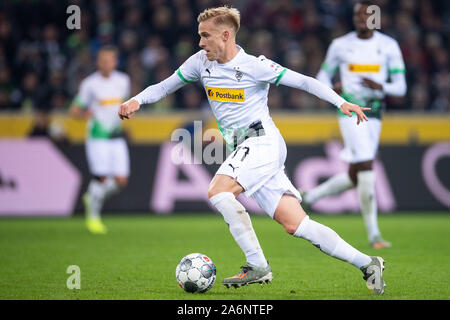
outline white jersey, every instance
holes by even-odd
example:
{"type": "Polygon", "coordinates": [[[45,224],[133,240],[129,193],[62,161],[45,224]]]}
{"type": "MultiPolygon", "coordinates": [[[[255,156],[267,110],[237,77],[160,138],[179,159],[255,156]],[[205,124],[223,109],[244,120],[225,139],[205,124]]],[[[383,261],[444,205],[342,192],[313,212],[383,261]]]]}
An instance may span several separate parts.
{"type": "Polygon", "coordinates": [[[342,95],[346,100],[364,107],[369,103],[372,110],[364,113],[370,116],[381,117],[381,101],[386,94],[391,95],[403,95],[406,90],[406,83],[404,79],[405,67],[401,52],[398,44],[396,40],[379,32],[375,31],[372,37],[368,39],[362,39],[358,38],[356,32],[351,32],[343,36],[333,40],[327,52],[326,58],[317,77],[321,81],[331,86],[331,79],[338,69],[342,86],[342,95]],[[361,82],[363,77],[370,79],[383,85],[384,90],[375,90],[362,86],[361,82]],[[392,82],[386,82],[390,76],[392,82]]]}
{"type": "Polygon", "coordinates": [[[130,91],[130,80],[129,76],[122,72],[117,71],[113,71],[108,78],[104,77],[97,71],[90,75],[81,82],[78,94],[75,99],[76,103],[84,108],[92,110],[93,116],[90,120],[88,126],[88,138],[101,138],[106,139],[115,137],[119,135],[121,131],[121,121],[117,115],[121,103],[129,97],[130,91]]]}
{"type": "Polygon", "coordinates": [[[233,144],[232,138],[242,133],[253,123],[260,119],[267,135],[275,127],[269,113],[267,102],[270,83],[277,85],[287,69],[262,56],[258,57],[246,54],[242,48],[238,47],[239,51],[233,59],[224,64],[208,60],[204,50],[199,51],[184,62],[176,72],[181,79],[186,83],[198,81],[203,85],[211,107],[221,131],[227,144],[233,144]]]}

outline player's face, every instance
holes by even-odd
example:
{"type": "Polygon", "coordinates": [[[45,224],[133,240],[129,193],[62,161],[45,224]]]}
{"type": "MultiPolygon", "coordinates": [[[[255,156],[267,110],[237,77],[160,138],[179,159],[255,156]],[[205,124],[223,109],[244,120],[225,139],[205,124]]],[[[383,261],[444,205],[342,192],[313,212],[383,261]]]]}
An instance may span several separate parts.
{"type": "Polygon", "coordinates": [[[199,46],[206,51],[206,57],[211,61],[216,60],[220,60],[220,58],[225,49],[225,40],[224,33],[225,31],[218,26],[214,24],[213,19],[210,19],[199,23],[198,31],[200,38],[199,46]]]}
{"type": "Polygon", "coordinates": [[[367,25],[367,21],[369,17],[369,15],[367,12],[367,5],[357,4],[354,6],[353,17],[353,22],[355,27],[357,31],[361,32],[365,32],[369,31],[369,29],[367,25]]]}
{"type": "Polygon", "coordinates": [[[109,75],[112,71],[116,69],[117,65],[117,56],[115,52],[113,51],[100,51],[97,60],[97,66],[100,72],[101,73],[105,75],[109,75]]]}

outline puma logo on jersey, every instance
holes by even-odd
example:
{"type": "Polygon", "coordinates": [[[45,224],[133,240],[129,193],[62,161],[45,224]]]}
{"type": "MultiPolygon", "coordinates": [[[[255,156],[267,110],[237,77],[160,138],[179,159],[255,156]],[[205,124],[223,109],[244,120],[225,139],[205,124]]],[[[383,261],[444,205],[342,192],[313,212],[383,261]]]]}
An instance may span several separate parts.
{"type": "Polygon", "coordinates": [[[206,92],[210,100],[228,102],[245,102],[245,96],[244,89],[222,88],[217,88],[205,86],[206,92]]]}
{"type": "Polygon", "coordinates": [[[370,73],[377,73],[380,71],[380,67],[382,67],[378,64],[354,64],[349,64],[348,67],[350,72],[370,73]]]}

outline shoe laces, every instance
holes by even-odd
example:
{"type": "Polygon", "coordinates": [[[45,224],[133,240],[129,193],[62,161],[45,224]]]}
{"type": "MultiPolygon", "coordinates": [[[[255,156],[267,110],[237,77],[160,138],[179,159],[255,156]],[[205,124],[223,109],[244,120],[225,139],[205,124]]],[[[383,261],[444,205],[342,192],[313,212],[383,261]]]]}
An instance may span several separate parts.
{"type": "Polygon", "coordinates": [[[366,282],[367,281],[369,277],[373,275],[376,272],[374,271],[370,272],[372,273],[367,273],[367,268],[366,268],[362,270],[364,275],[363,278],[366,282]]]}
{"type": "Polygon", "coordinates": [[[244,266],[239,267],[242,269],[242,270],[240,274],[245,273],[246,273],[250,270],[252,270],[254,269],[250,266],[246,265],[244,266]]]}

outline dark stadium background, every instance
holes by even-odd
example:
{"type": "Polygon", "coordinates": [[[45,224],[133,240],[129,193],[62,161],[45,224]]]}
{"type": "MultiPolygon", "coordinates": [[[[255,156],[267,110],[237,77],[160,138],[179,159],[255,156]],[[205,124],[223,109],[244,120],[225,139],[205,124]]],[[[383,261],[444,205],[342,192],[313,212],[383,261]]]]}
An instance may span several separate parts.
{"type": "MultiPolygon", "coordinates": [[[[49,190],[31,209],[4,204],[14,198],[19,203],[27,203],[29,194],[21,190],[26,172],[0,162],[0,203],[0,214],[5,216],[26,215],[69,215],[82,212],[81,196],[86,188],[89,177],[84,152],[84,124],[69,118],[66,113],[81,80],[95,70],[95,56],[101,45],[112,44],[119,48],[120,58],[119,69],[130,75],[132,82],[132,94],[171,75],[183,61],[199,49],[196,16],[206,8],[230,3],[241,11],[242,21],[237,41],[249,54],[262,54],[293,70],[312,76],[317,74],[331,40],[352,30],[352,1],[334,0],[310,1],[231,1],[185,0],[163,1],[159,0],[93,1],[1,1],[0,6],[0,130],[1,156],[26,158],[32,171],[42,171],[41,182],[58,172],[45,167],[45,152],[54,152],[59,160],[63,156],[74,173],[66,194],[60,198],[62,210],[47,205],[54,198],[49,190]],[[70,4],[81,8],[81,30],[71,30],[65,25],[70,14],[65,11],[70,4]],[[40,140],[36,138],[48,139],[56,149],[33,153],[18,151],[40,140]]],[[[381,9],[381,31],[395,38],[399,43],[405,60],[408,91],[404,98],[388,98],[379,157],[387,176],[395,202],[388,210],[448,210],[450,189],[449,149],[450,137],[449,5],[448,1],[384,1],[374,1],[381,9]],[[425,170],[425,159],[433,150],[435,158],[431,169],[425,170]]],[[[106,204],[105,212],[163,212],[152,205],[161,147],[169,141],[171,131],[177,127],[191,128],[193,120],[204,120],[211,128],[211,118],[203,88],[198,84],[186,86],[158,103],[144,106],[137,119],[126,123],[132,165],[130,183],[124,192],[106,204]]],[[[326,157],[327,144],[340,140],[333,107],[306,93],[284,87],[271,87],[268,105],[288,144],[287,173],[293,178],[298,164],[304,159],[312,157],[326,157]]],[[[177,200],[172,211],[212,211],[205,200],[205,196],[177,200]]],[[[202,166],[211,176],[218,166],[202,166]]],[[[39,182],[35,182],[29,192],[43,189],[39,182]]],[[[180,169],[179,180],[188,179],[180,169]]],[[[341,211],[357,211],[350,206],[341,211]]]]}

